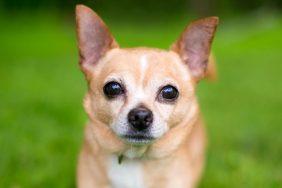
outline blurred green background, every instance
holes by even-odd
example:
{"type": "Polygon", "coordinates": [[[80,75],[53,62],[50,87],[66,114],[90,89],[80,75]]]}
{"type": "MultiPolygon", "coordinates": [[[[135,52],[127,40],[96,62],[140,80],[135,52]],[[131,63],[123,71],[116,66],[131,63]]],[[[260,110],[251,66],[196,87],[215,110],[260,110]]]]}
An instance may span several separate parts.
{"type": "Polygon", "coordinates": [[[209,140],[206,168],[200,187],[233,188],[244,187],[251,188],[282,187],[282,57],[282,0],[176,0],[172,1],[150,0],[80,0],[57,1],[53,0],[1,0],[0,5],[0,187],[6,188],[37,187],[75,187],[75,171],[77,158],[83,135],[83,128],[87,118],[82,107],[82,99],[86,90],[83,74],[79,71],[74,22],[74,6],[78,3],[89,5],[101,15],[122,47],[144,46],[168,48],[189,21],[207,15],[218,15],[221,20],[213,45],[213,51],[217,60],[219,78],[217,82],[201,82],[198,88],[199,99],[206,123],[209,140]]]}

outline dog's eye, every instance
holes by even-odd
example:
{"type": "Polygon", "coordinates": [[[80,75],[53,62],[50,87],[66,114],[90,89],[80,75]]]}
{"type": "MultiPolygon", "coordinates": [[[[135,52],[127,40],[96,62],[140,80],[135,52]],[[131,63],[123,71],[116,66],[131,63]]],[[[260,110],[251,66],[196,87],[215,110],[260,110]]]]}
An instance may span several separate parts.
{"type": "Polygon", "coordinates": [[[105,85],[103,89],[104,94],[108,97],[111,98],[117,97],[118,96],[124,93],[124,91],[122,87],[119,83],[112,81],[114,82],[110,82],[105,85]]]}
{"type": "Polygon", "coordinates": [[[168,102],[172,102],[176,100],[179,94],[178,90],[173,86],[169,85],[165,86],[160,90],[159,98],[161,101],[168,102]]]}

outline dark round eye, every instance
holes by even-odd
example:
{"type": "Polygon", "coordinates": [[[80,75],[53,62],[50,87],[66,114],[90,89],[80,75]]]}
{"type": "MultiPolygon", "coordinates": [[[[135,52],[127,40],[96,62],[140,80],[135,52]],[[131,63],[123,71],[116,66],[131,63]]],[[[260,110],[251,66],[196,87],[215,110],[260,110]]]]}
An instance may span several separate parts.
{"type": "Polygon", "coordinates": [[[112,98],[116,97],[124,93],[124,91],[121,85],[117,82],[115,82],[113,81],[108,83],[104,86],[103,91],[104,93],[107,97],[112,98]]]}
{"type": "Polygon", "coordinates": [[[174,101],[178,96],[179,94],[178,90],[173,86],[169,85],[165,86],[161,89],[160,94],[161,96],[160,97],[164,100],[170,102],[174,101]]]}

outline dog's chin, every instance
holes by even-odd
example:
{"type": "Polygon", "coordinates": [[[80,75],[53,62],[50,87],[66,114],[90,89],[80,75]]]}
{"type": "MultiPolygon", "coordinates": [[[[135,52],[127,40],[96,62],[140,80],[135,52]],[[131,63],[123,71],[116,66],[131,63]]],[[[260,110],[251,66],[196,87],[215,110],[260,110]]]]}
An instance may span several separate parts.
{"type": "Polygon", "coordinates": [[[136,133],[134,134],[125,134],[120,136],[121,139],[126,143],[130,145],[139,146],[149,145],[150,144],[156,140],[157,138],[150,135],[144,134],[136,133]]]}

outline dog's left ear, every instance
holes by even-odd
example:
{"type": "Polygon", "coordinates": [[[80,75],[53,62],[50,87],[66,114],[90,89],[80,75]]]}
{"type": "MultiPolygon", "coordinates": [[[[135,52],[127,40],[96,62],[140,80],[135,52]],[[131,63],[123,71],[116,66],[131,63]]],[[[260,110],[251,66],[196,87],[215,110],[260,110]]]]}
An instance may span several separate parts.
{"type": "Polygon", "coordinates": [[[207,67],[209,58],[211,45],[218,23],[218,17],[209,17],[195,21],[186,27],[186,28],[177,41],[172,45],[171,50],[176,52],[180,55],[182,59],[188,66],[193,78],[197,81],[205,77],[207,67]]]}
{"type": "Polygon", "coordinates": [[[93,10],[86,6],[82,5],[76,5],[76,17],[77,31],[78,43],[80,59],[80,65],[83,72],[87,75],[89,68],[95,66],[102,56],[110,49],[118,47],[118,45],[115,40],[112,36],[107,27],[102,20],[93,10]]]}

